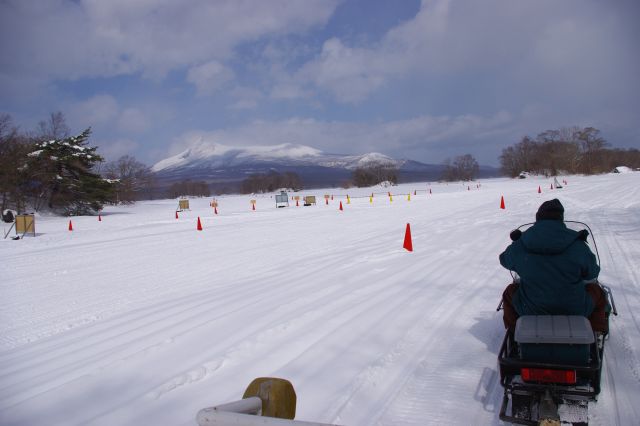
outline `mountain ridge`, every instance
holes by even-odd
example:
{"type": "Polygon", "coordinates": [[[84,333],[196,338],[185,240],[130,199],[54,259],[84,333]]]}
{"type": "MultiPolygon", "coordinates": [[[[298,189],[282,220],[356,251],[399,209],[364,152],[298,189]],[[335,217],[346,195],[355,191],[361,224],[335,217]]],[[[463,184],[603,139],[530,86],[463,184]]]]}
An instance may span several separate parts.
{"type": "MultiPolygon", "coordinates": [[[[178,154],[159,161],[151,167],[162,187],[175,182],[188,179],[205,181],[215,187],[238,187],[240,183],[251,174],[275,172],[292,172],[298,174],[306,187],[334,186],[343,184],[351,178],[351,174],[356,168],[374,164],[387,164],[398,169],[400,182],[425,180],[429,181],[439,179],[445,166],[441,164],[428,164],[413,160],[403,159],[395,159],[383,154],[375,152],[358,155],[350,155],[327,153],[309,146],[291,143],[267,146],[254,146],[234,147],[218,143],[201,141],[178,154]]],[[[480,173],[481,177],[495,176],[499,174],[497,168],[482,165],[480,173]]]]}
{"type": "Polygon", "coordinates": [[[250,164],[262,162],[283,162],[287,164],[308,165],[353,169],[373,162],[384,163],[399,166],[402,160],[396,160],[383,154],[374,152],[361,155],[348,155],[325,153],[317,149],[305,145],[288,143],[268,146],[255,146],[233,147],[217,143],[211,143],[201,142],[176,155],[160,161],[152,167],[152,171],[157,172],[182,167],[191,167],[195,164],[206,165],[210,168],[224,168],[237,166],[243,164],[250,164]]]}

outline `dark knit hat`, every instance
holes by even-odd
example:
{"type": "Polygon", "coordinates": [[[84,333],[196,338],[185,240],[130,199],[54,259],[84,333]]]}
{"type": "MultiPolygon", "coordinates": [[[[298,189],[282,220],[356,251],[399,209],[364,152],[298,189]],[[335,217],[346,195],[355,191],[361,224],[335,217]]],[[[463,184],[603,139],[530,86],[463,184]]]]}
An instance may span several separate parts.
{"type": "Polygon", "coordinates": [[[536,214],[536,221],[541,220],[557,220],[564,221],[564,209],[562,205],[558,199],[552,199],[554,200],[545,201],[539,208],[536,214]]]}

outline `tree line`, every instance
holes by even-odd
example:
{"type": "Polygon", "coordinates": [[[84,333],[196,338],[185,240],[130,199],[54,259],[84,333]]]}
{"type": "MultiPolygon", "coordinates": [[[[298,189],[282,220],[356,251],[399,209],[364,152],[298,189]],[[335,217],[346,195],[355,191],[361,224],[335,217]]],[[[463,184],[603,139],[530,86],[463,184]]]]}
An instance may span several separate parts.
{"type": "Polygon", "coordinates": [[[35,130],[22,133],[8,114],[0,114],[0,190],[2,211],[11,207],[20,213],[30,209],[37,211],[44,209],[60,214],[71,215],[90,214],[100,211],[105,204],[129,203],[144,197],[150,192],[153,185],[153,174],[148,167],[129,156],[125,156],[114,162],[106,163],[95,147],[88,144],[92,129],[88,128],[73,137],[62,113],[57,111],[38,124],[35,130]]]}
{"type": "MultiPolygon", "coordinates": [[[[101,210],[105,204],[126,204],[158,195],[154,175],[149,167],[127,155],[106,164],[96,147],[89,145],[90,127],[77,135],[71,135],[63,114],[57,111],[38,124],[33,131],[21,132],[8,114],[0,114],[0,192],[1,212],[10,207],[22,213],[29,208],[36,211],[46,209],[56,213],[74,215],[91,213],[101,210]]],[[[634,169],[640,168],[640,151],[636,149],[613,149],[595,127],[572,127],[542,132],[535,137],[525,136],[517,143],[503,149],[499,159],[502,173],[515,178],[522,172],[552,176],[559,174],[593,174],[610,172],[615,166],[627,166],[634,169]]],[[[304,186],[299,175],[293,172],[272,172],[253,174],[242,181],[239,188],[242,193],[272,192],[280,188],[299,190],[304,186]]],[[[374,162],[353,170],[350,184],[361,187],[372,186],[386,181],[396,184],[398,180],[398,168],[392,164],[374,162]]],[[[445,160],[441,179],[447,181],[469,181],[475,179],[479,171],[479,164],[470,153],[445,160]]],[[[186,180],[171,184],[166,194],[172,198],[189,195],[211,196],[210,185],[203,181],[186,180]]]]}
{"type": "MultiPolygon", "coordinates": [[[[367,187],[379,184],[385,182],[389,182],[397,185],[399,172],[398,167],[388,163],[372,162],[366,165],[358,167],[352,174],[352,183],[358,187],[367,187]]],[[[443,170],[440,179],[444,181],[470,181],[476,178],[479,171],[479,165],[475,158],[470,154],[457,156],[453,159],[447,158],[443,164],[443,170]]]]}
{"type": "Polygon", "coordinates": [[[356,168],[352,174],[352,180],[354,185],[358,187],[367,187],[379,184],[383,182],[389,182],[396,185],[398,181],[398,169],[394,164],[375,162],[368,163],[369,164],[356,168]]]}
{"type": "Polygon", "coordinates": [[[176,198],[182,196],[190,196],[207,197],[211,195],[211,191],[209,185],[204,181],[192,181],[189,179],[173,183],[168,189],[167,194],[170,198],[176,198]]]}
{"type": "Polygon", "coordinates": [[[470,154],[466,154],[464,155],[458,156],[453,159],[446,159],[444,163],[444,170],[441,179],[448,182],[455,181],[473,181],[479,172],[479,165],[476,159],[470,154]]]}
{"type": "Polygon", "coordinates": [[[253,174],[243,180],[240,187],[241,193],[245,194],[271,192],[281,188],[287,188],[296,191],[303,188],[303,184],[299,175],[294,172],[279,173],[275,171],[271,171],[267,173],[253,174]]]}
{"type": "Polygon", "coordinates": [[[600,130],[593,127],[573,127],[556,130],[548,130],[539,134],[534,138],[525,135],[517,144],[503,149],[499,159],[502,172],[506,175],[513,177],[518,176],[522,171],[549,176],[554,176],[560,174],[594,174],[610,172],[617,166],[640,167],[640,151],[636,149],[617,149],[609,148],[610,144],[602,137],[600,130]]]}

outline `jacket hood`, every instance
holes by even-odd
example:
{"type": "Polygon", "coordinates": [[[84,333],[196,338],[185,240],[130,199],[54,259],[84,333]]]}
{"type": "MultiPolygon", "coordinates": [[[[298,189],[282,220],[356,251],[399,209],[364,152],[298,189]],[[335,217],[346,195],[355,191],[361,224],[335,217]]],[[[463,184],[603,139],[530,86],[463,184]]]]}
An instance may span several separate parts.
{"type": "Polygon", "coordinates": [[[579,238],[579,233],[571,229],[567,228],[564,222],[556,220],[540,220],[522,234],[521,240],[527,251],[538,254],[559,254],[563,252],[579,238]]]}

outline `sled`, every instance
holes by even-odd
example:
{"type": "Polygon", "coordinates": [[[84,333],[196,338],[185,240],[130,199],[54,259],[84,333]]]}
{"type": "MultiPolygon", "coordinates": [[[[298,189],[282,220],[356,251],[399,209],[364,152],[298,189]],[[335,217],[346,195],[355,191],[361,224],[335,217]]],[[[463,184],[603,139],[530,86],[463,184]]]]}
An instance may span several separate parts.
{"type": "Polygon", "coordinates": [[[600,388],[605,336],[594,333],[587,319],[581,316],[545,315],[543,316],[523,316],[519,318],[514,333],[506,332],[498,357],[501,384],[504,388],[504,394],[499,416],[501,420],[515,424],[534,425],[588,425],[588,402],[596,402],[600,388]]]}

